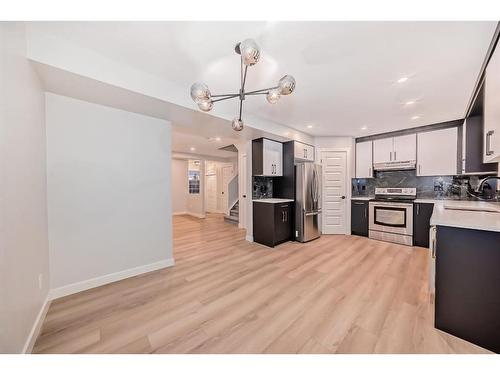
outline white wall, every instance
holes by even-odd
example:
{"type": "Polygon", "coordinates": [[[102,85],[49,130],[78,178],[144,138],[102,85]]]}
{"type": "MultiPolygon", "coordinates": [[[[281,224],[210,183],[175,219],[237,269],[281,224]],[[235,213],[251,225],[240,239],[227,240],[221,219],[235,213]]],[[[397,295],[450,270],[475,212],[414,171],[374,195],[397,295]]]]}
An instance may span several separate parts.
{"type": "Polygon", "coordinates": [[[172,159],[171,185],[172,197],[172,210],[173,214],[187,213],[188,178],[187,167],[188,169],[188,164],[187,160],[177,159],[172,159]]]}
{"type": "Polygon", "coordinates": [[[46,98],[48,207],[51,281],[52,292],[56,297],[149,270],[172,264],[171,203],[170,171],[171,167],[170,122],[48,93],[46,98]]]}
{"type": "Polygon", "coordinates": [[[24,25],[20,23],[5,23],[0,23],[0,231],[0,353],[16,353],[22,351],[46,299],[48,291],[49,273],[46,194],[46,158],[44,108],[44,97],[38,79],[25,57],[25,44],[24,25]],[[43,283],[39,289],[39,274],[43,283]]]}

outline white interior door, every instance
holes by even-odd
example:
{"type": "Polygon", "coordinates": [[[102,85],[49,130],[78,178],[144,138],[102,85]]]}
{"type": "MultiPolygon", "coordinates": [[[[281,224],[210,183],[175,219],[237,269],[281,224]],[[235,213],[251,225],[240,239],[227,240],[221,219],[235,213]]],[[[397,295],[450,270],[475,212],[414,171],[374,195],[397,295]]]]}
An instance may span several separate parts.
{"type": "Polygon", "coordinates": [[[241,159],[239,170],[240,181],[239,182],[240,197],[239,208],[240,215],[239,220],[239,226],[242,228],[246,228],[247,202],[252,200],[247,196],[247,154],[242,154],[241,159]]]}
{"type": "Polygon", "coordinates": [[[346,196],[347,164],[346,162],[347,156],[345,151],[321,151],[321,161],[323,173],[323,184],[322,188],[323,192],[322,217],[322,234],[346,234],[346,219],[347,201],[346,196]]]}
{"type": "Polygon", "coordinates": [[[209,212],[217,212],[217,178],[216,174],[212,174],[205,176],[205,191],[206,211],[209,212]]]}

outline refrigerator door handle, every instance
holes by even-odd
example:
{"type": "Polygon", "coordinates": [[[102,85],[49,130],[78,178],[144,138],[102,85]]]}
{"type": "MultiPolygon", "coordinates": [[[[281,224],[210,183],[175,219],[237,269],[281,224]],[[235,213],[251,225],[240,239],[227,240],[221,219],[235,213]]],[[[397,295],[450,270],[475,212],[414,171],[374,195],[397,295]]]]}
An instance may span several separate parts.
{"type": "Polygon", "coordinates": [[[317,211],[305,213],[305,216],[316,216],[318,215],[323,211],[319,210],[317,211]]]}

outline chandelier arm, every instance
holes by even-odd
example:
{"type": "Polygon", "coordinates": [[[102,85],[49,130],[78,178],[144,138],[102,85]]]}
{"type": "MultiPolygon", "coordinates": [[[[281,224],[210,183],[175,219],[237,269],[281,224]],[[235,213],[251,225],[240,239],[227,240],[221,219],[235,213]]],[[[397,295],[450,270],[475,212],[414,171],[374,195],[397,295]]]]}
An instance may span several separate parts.
{"type": "Polygon", "coordinates": [[[248,67],[246,64],[245,66],[243,78],[242,85],[241,90],[242,88],[242,92],[244,92],[244,89],[246,81],[247,71],[248,67]]]}
{"type": "Polygon", "coordinates": [[[241,116],[242,118],[242,112],[243,100],[240,99],[239,114],[239,120],[242,121],[241,116]]]}
{"type": "Polygon", "coordinates": [[[211,95],[211,97],[234,97],[239,96],[239,93],[235,93],[233,94],[225,94],[211,95]]]}
{"type": "Polygon", "coordinates": [[[259,92],[245,93],[245,95],[266,95],[270,92],[268,91],[262,91],[264,92],[259,92]]]}
{"type": "Polygon", "coordinates": [[[276,86],[274,87],[266,88],[252,91],[244,93],[246,94],[244,95],[250,95],[262,92],[267,92],[274,89],[276,89],[280,86],[276,86]]]}
{"type": "Polygon", "coordinates": [[[213,103],[229,99],[235,98],[239,96],[239,94],[235,94],[235,95],[228,96],[213,100],[212,99],[212,103],[213,103]]]}

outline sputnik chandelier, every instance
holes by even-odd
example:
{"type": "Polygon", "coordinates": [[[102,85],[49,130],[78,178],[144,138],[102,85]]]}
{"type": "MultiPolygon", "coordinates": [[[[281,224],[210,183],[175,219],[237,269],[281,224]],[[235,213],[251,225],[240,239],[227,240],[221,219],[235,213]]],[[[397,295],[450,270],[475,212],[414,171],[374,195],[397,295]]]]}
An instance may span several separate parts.
{"type": "Polygon", "coordinates": [[[239,117],[232,119],[232,129],[239,132],[243,129],[242,112],[243,103],[247,95],[265,95],[268,102],[272,104],[277,103],[282,95],[289,95],[294,91],[296,82],[292,75],[286,75],[280,79],[277,86],[246,92],[245,87],[248,67],[254,65],[258,62],[261,55],[260,49],[254,40],[250,39],[246,39],[235,46],[235,52],[241,56],[241,86],[238,93],[228,94],[212,95],[207,85],[199,82],[195,83],[191,86],[191,97],[202,111],[207,112],[211,110],[215,102],[221,101],[234,98],[239,98],[239,117]]]}

